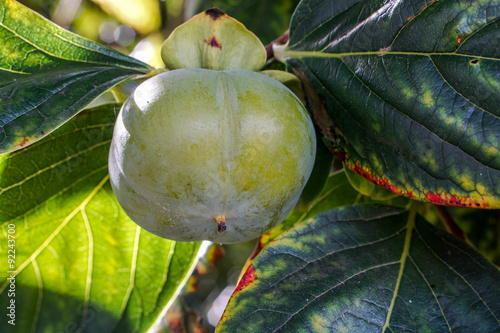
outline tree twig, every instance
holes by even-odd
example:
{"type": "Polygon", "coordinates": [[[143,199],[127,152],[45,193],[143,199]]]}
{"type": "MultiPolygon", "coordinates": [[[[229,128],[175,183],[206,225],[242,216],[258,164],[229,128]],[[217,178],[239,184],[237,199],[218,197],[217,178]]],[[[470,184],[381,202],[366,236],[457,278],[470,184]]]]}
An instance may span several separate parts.
{"type": "Polygon", "coordinates": [[[446,209],[446,207],[438,205],[434,205],[441,219],[445,226],[448,231],[449,232],[455,236],[463,240],[465,240],[465,236],[463,232],[459,226],[454,221],[449,213],[446,209]]]}
{"type": "Polygon", "coordinates": [[[266,60],[269,60],[274,57],[273,49],[273,45],[276,44],[286,44],[284,43],[288,42],[289,36],[289,30],[287,30],[283,35],[272,41],[272,42],[265,46],[266,52],[266,60]]]}

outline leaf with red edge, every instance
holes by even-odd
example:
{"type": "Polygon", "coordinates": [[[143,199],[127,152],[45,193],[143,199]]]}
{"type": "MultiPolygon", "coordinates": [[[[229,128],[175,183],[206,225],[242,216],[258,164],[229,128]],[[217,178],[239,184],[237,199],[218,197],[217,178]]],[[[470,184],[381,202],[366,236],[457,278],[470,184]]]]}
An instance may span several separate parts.
{"type": "Polygon", "coordinates": [[[500,58],[500,1],[459,0],[455,1],[413,0],[390,1],[348,0],[339,1],[305,0],[300,3],[292,19],[288,46],[275,48],[275,55],[314,88],[327,110],[328,121],[316,121],[318,126],[333,123],[333,127],[322,128],[322,132],[348,167],[380,186],[407,197],[443,205],[482,208],[500,208],[500,58]]]}
{"type": "Polygon", "coordinates": [[[299,224],[279,236],[261,251],[244,275],[231,298],[216,332],[398,332],[497,332],[500,328],[500,271],[464,242],[433,227],[415,213],[417,206],[409,212],[397,207],[370,205],[355,205],[330,210],[299,224]]]}

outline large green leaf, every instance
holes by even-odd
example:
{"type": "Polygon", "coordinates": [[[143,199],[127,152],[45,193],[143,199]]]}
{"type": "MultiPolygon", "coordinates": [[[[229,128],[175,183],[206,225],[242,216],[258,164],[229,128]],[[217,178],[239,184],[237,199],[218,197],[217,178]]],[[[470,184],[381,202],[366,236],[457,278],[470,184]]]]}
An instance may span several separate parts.
{"type": "Polygon", "coordinates": [[[227,307],[217,332],[377,332],[496,332],[500,330],[500,271],[465,243],[450,235],[439,231],[414,213],[390,206],[360,205],[340,208],[328,211],[300,224],[277,238],[261,251],[243,276],[227,307]]]}
{"type": "Polygon", "coordinates": [[[458,0],[454,1],[414,0],[389,1],[381,0],[344,0],[340,1],[304,0],[299,5],[292,19],[288,46],[275,49],[275,55],[313,86],[325,105],[333,126],[327,121],[318,122],[336,152],[345,162],[347,166],[379,185],[405,196],[434,203],[457,206],[492,208],[500,207],[500,42],[500,0],[458,0]]]}
{"type": "Polygon", "coordinates": [[[299,209],[295,208],[287,218],[279,225],[265,234],[260,239],[260,247],[262,248],[278,236],[295,225],[328,210],[339,207],[362,203],[367,204],[381,203],[383,201],[385,204],[398,207],[405,207],[409,205],[410,200],[404,197],[400,196],[387,200],[376,200],[362,194],[357,191],[351,184],[344,170],[339,170],[329,176],[321,192],[314,201],[310,203],[306,209],[299,209]]]}
{"type": "Polygon", "coordinates": [[[23,6],[12,0],[0,0],[0,153],[17,150],[40,139],[57,128],[85,107],[98,96],[118,83],[132,76],[146,73],[152,70],[149,66],[139,61],[80,37],[59,27],[23,6]]]}
{"type": "Polygon", "coordinates": [[[293,12],[300,0],[275,0],[271,1],[265,0],[187,0],[187,14],[190,17],[204,10],[215,7],[241,22],[261,39],[262,43],[267,44],[283,34],[287,29],[293,12]]]}
{"type": "Polygon", "coordinates": [[[163,309],[176,294],[193,268],[197,255],[199,243],[180,243],[160,238],[141,229],[127,217],[120,207],[109,184],[107,167],[109,147],[118,106],[113,104],[85,111],[41,141],[23,150],[0,156],[0,256],[5,259],[0,261],[0,307],[5,308],[13,298],[16,306],[16,326],[7,325],[5,313],[0,318],[1,332],[53,332],[74,331],[82,328],[86,332],[143,332],[152,325],[163,309]],[[7,267],[9,229],[15,229],[15,267],[7,267]],[[16,271],[15,297],[9,295],[10,286],[6,277],[7,271],[16,271]]]}

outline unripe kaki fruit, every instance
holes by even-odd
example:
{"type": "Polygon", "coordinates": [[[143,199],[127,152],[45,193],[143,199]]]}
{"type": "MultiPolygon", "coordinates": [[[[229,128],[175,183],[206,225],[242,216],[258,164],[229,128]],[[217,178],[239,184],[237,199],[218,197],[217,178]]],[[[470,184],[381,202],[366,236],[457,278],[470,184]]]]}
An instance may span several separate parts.
{"type": "Polygon", "coordinates": [[[133,221],[148,231],[165,238],[181,241],[209,240],[219,243],[236,243],[256,238],[283,220],[295,205],[312,170],[315,154],[315,135],[312,123],[301,102],[281,83],[262,74],[245,70],[178,69],[158,75],[142,83],[124,104],[117,118],[110,151],[109,166],[111,184],[120,204],[133,221]]]}

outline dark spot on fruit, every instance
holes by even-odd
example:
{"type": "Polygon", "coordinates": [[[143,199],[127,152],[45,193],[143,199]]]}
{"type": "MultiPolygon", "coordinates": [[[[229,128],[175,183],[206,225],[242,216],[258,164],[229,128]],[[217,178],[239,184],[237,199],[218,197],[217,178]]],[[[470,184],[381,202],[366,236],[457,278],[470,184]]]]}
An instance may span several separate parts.
{"type": "Polygon", "coordinates": [[[205,11],[205,13],[211,17],[214,21],[218,19],[220,17],[224,15],[225,15],[225,13],[216,8],[212,8],[205,11]]]}
{"type": "Polygon", "coordinates": [[[208,45],[212,47],[216,47],[220,49],[222,49],[222,45],[220,45],[218,41],[217,41],[215,37],[211,37],[213,38],[209,41],[205,39],[204,42],[208,45]]]}
{"type": "Polygon", "coordinates": [[[217,225],[217,231],[220,233],[226,231],[227,227],[226,228],[225,217],[224,215],[220,215],[216,217],[217,225]]]}
{"type": "Polygon", "coordinates": [[[470,61],[470,64],[473,65],[477,65],[479,63],[479,59],[474,59],[470,61]]]}
{"type": "Polygon", "coordinates": [[[218,222],[218,232],[220,233],[226,231],[226,226],[225,222],[218,222]]]}

